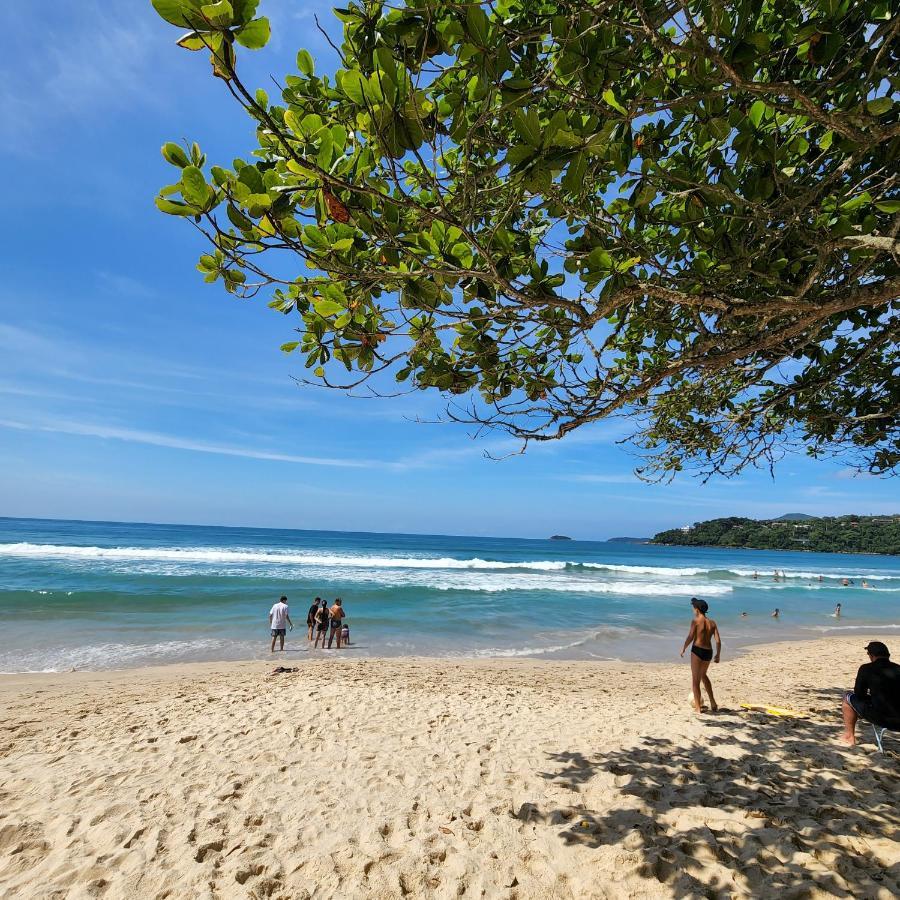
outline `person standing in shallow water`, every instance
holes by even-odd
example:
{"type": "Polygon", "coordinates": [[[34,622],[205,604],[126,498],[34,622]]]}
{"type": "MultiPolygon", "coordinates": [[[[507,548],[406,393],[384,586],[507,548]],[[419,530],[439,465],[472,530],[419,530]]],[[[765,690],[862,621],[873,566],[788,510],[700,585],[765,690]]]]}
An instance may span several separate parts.
{"type": "Polygon", "coordinates": [[[269,615],[269,620],[271,632],[271,652],[275,652],[275,648],[276,640],[280,640],[280,645],[279,650],[284,651],[286,628],[287,625],[292,631],[293,627],[288,611],[287,596],[282,596],[278,602],[272,606],[269,615]]]}
{"type": "Polygon", "coordinates": [[[719,663],[722,644],[717,625],[715,621],[707,617],[708,605],[704,600],[692,597],[691,602],[694,612],[692,623],[681,653],[682,658],[688,646],[693,642],[691,650],[691,666],[693,701],[695,711],[699,713],[703,711],[701,692],[701,683],[709,698],[711,711],[715,712],[718,708],[707,671],[711,662],[719,663]],[[712,643],[714,637],[716,644],[715,656],[713,653],[712,643]]]}
{"type": "Polygon", "coordinates": [[[330,618],[331,630],[328,642],[328,649],[331,649],[334,638],[337,637],[337,649],[341,649],[342,643],[342,619],[347,615],[343,608],[341,598],[337,598],[330,610],[330,618]]]}
{"type": "Polygon", "coordinates": [[[308,640],[311,641],[313,640],[316,627],[316,615],[322,600],[317,596],[308,611],[307,619],[308,633],[308,640]]]}

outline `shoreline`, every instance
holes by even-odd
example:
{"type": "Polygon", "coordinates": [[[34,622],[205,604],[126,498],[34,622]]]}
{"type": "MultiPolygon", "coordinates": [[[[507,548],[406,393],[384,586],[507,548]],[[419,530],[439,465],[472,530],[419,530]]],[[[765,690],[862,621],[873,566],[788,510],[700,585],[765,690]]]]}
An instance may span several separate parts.
{"type": "Polygon", "coordinates": [[[253,898],[408,897],[416,898],[501,897],[510,900],[578,900],[582,898],[777,897],[815,883],[814,897],[860,896],[883,900],[900,893],[900,815],[896,808],[900,741],[888,734],[885,757],[875,753],[870,729],[859,729],[860,746],[852,750],[836,743],[841,691],[852,684],[866,637],[762,645],[710,669],[721,711],[697,716],[689,706],[689,665],[516,659],[455,660],[418,658],[312,661],[295,672],[269,677],[271,662],[197,663],[132,670],[0,677],[0,894],[8,898],[145,897],[253,898]],[[741,709],[741,701],[795,709],[802,718],[776,717],[741,709]]]}
{"type": "MultiPolygon", "coordinates": [[[[268,639],[260,640],[260,655],[171,661],[148,664],[119,665],[106,668],[72,667],[68,669],[0,671],[0,688],[6,680],[31,677],[50,678],[59,676],[140,673],[210,667],[262,665],[299,665],[306,666],[332,662],[387,663],[413,662],[450,665],[510,663],[613,665],[666,665],[677,661],[679,651],[689,626],[687,620],[682,630],[662,634],[650,632],[630,635],[628,639],[632,645],[640,645],[645,654],[567,655],[565,650],[550,648],[545,652],[483,654],[476,650],[443,655],[426,653],[366,655],[367,644],[332,650],[312,649],[306,641],[271,654],[265,651],[268,639]]],[[[815,631],[812,626],[783,628],[778,635],[761,634],[738,637],[726,632],[723,642],[726,659],[736,660],[771,645],[807,645],[811,642],[849,640],[866,635],[879,640],[898,632],[900,638],[900,622],[857,624],[843,617],[834,624],[817,626],[837,633],[815,631]]]]}
{"type": "MultiPolygon", "coordinates": [[[[104,669],[78,669],[48,672],[0,672],[0,695],[34,687],[50,686],[59,688],[85,684],[112,682],[164,682],[217,675],[268,675],[271,669],[280,666],[314,671],[332,666],[351,666],[379,668],[412,667],[482,671],[493,669],[562,668],[572,671],[586,670],[593,672],[609,669],[623,674],[622,667],[647,671],[656,669],[667,670],[684,664],[689,658],[687,652],[682,659],[676,646],[682,642],[673,640],[673,655],[665,659],[648,659],[540,657],[457,657],[418,655],[400,656],[364,656],[338,655],[337,651],[302,661],[290,652],[257,658],[189,661],[104,669]]],[[[777,656],[798,647],[797,640],[791,636],[775,641],[763,639],[723,648],[724,662],[710,668],[711,677],[729,663],[739,663],[754,655],[777,656]]],[[[801,642],[804,650],[815,650],[809,644],[821,644],[823,651],[838,645],[861,646],[871,640],[885,640],[885,635],[877,627],[859,626],[860,634],[813,636],[801,642]]],[[[893,656],[900,659],[900,651],[893,656]]],[[[900,648],[900,633],[897,644],[900,648]]]]}

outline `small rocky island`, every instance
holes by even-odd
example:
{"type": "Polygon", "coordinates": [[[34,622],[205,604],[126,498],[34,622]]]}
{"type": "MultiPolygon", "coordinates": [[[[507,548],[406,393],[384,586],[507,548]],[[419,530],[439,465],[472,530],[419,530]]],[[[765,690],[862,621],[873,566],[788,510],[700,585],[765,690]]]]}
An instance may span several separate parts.
{"type": "Polygon", "coordinates": [[[569,541],[574,540],[570,537],[565,535],[552,535],[548,540],[561,541],[569,541]]]}

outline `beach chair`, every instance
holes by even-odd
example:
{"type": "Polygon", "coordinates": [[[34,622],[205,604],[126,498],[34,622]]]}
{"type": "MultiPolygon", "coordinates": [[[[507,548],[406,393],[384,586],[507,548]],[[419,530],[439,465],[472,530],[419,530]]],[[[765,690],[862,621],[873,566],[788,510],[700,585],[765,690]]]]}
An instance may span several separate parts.
{"type": "Polygon", "coordinates": [[[873,730],[876,743],[881,754],[884,755],[883,742],[883,738],[886,731],[893,731],[896,729],[886,726],[881,726],[873,724],[873,730]]]}

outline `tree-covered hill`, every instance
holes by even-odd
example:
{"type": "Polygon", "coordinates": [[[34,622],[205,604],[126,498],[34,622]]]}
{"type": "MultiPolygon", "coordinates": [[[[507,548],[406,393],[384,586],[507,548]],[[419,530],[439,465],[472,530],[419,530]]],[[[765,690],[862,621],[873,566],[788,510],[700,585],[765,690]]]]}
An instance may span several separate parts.
{"type": "Polygon", "coordinates": [[[900,514],[879,516],[856,516],[811,518],[801,521],[759,520],[737,517],[722,518],[696,523],[692,526],[660,532],[652,538],[652,543],[672,545],[736,547],[762,549],[892,554],[900,556],[900,514]]]}

